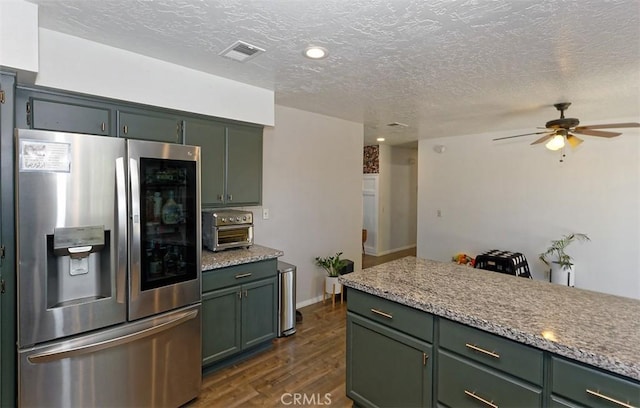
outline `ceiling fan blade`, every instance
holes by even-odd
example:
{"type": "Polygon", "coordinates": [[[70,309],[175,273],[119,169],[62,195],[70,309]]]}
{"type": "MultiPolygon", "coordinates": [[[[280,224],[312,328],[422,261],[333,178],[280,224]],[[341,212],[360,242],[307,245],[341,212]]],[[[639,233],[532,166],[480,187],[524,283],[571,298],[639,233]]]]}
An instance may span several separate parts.
{"type": "Polygon", "coordinates": [[[640,127],[640,123],[637,123],[631,122],[629,123],[625,123],[605,124],[599,125],[579,126],[574,129],[598,129],[619,128],[623,128],[640,127]]]}
{"type": "Polygon", "coordinates": [[[568,134],[566,140],[567,138],[567,142],[574,148],[576,147],[583,142],[583,140],[574,135],[570,134],[568,134]]]}
{"type": "Polygon", "coordinates": [[[615,137],[620,135],[623,133],[615,132],[610,132],[594,130],[576,127],[573,131],[576,133],[592,136],[602,137],[609,138],[615,137]]]}
{"type": "Polygon", "coordinates": [[[539,144],[544,142],[552,138],[555,134],[555,132],[551,132],[531,143],[531,145],[539,144]]]}
{"type": "Polygon", "coordinates": [[[523,134],[510,136],[497,138],[491,140],[495,141],[507,139],[520,137],[525,136],[540,134],[546,133],[549,131],[540,131],[542,132],[538,132],[523,134]]]}

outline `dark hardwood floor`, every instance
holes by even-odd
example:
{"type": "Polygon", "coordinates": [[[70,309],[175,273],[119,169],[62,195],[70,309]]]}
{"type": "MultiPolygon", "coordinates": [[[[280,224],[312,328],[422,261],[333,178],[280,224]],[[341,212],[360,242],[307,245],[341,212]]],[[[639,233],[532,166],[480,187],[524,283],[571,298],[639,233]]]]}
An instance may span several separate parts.
{"type": "MultiPolygon", "coordinates": [[[[187,405],[191,408],[202,407],[245,407],[260,406],[265,407],[310,406],[352,407],[352,401],[345,396],[346,302],[342,304],[337,300],[335,307],[328,301],[324,304],[320,302],[300,309],[304,319],[296,325],[297,332],[291,336],[274,340],[272,348],[246,360],[207,375],[203,379],[202,392],[198,398],[187,405]],[[295,403],[294,398],[298,398],[298,404],[295,403]]],[[[414,249],[376,257],[363,255],[363,267],[368,267],[406,256],[416,254],[414,249]]]]}

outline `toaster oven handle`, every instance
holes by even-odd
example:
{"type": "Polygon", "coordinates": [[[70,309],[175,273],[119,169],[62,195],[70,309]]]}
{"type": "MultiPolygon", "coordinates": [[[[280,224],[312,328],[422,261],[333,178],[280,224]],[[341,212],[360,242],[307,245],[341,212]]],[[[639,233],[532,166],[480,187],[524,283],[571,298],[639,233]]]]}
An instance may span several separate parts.
{"type": "Polygon", "coordinates": [[[244,223],[246,224],[241,224],[227,225],[215,227],[220,231],[231,230],[243,229],[251,226],[253,224],[249,223],[244,223]]]}

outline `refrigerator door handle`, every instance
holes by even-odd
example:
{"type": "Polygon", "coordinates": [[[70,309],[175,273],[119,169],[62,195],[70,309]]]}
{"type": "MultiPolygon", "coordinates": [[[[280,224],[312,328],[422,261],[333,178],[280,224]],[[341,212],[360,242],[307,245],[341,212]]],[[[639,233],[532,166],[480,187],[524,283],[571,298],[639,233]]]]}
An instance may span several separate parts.
{"type": "Polygon", "coordinates": [[[88,339],[83,341],[69,342],[73,344],[69,345],[68,342],[51,350],[29,356],[28,359],[31,363],[36,364],[47,363],[67,358],[71,358],[118,346],[148,337],[170,329],[197,317],[199,312],[198,310],[190,310],[181,313],[176,317],[156,325],[152,321],[147,324],[145,328],[141,329],[135,328],[133,332],[129,327],[126,334],[112,338],[95,341],[95,338],[88,339]]]}
{"type": "Polygon", "coordinates": [[[132,220],[131,225],[130,248],[131,250],[129,255],[130,259],[130,270],[131,288],[130,292],[131,300],[136,300],[139,294],[141,282],[140,283],[141,264],[140,266],[141,250],[140,207],[140,187],[138,163],[136,159],[130,157],[129,162],[131,193],[131,216],[132,220]]]}
{"type": "Polygon", "coordinates": [[[120,157],[116,159],[116,183],[117,227],[117,244],[116,299],[118,303],[125,303],[126,286],[127,248],[127,198],[125,174],[125,167],[124,158],[120,157]]]}

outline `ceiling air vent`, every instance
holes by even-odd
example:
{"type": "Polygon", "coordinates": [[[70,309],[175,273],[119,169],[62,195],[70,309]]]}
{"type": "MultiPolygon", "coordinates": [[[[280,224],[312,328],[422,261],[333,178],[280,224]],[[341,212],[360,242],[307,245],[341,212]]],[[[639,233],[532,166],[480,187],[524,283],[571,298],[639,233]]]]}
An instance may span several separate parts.
{"type": "Polygon", "coordinates": [[[242,41],[237,41],[229,47],[222,51],[219,55],[228,58],[232,59],[239,62],[244,62],[257,56],[266,51],[261,48],[242,41]]]}
{"type": "Polygon", "coordinates": [[[403,123],[397,122],[387,123],[388,128],[389,127],[408,127],[408,125],[403,123]]]}

